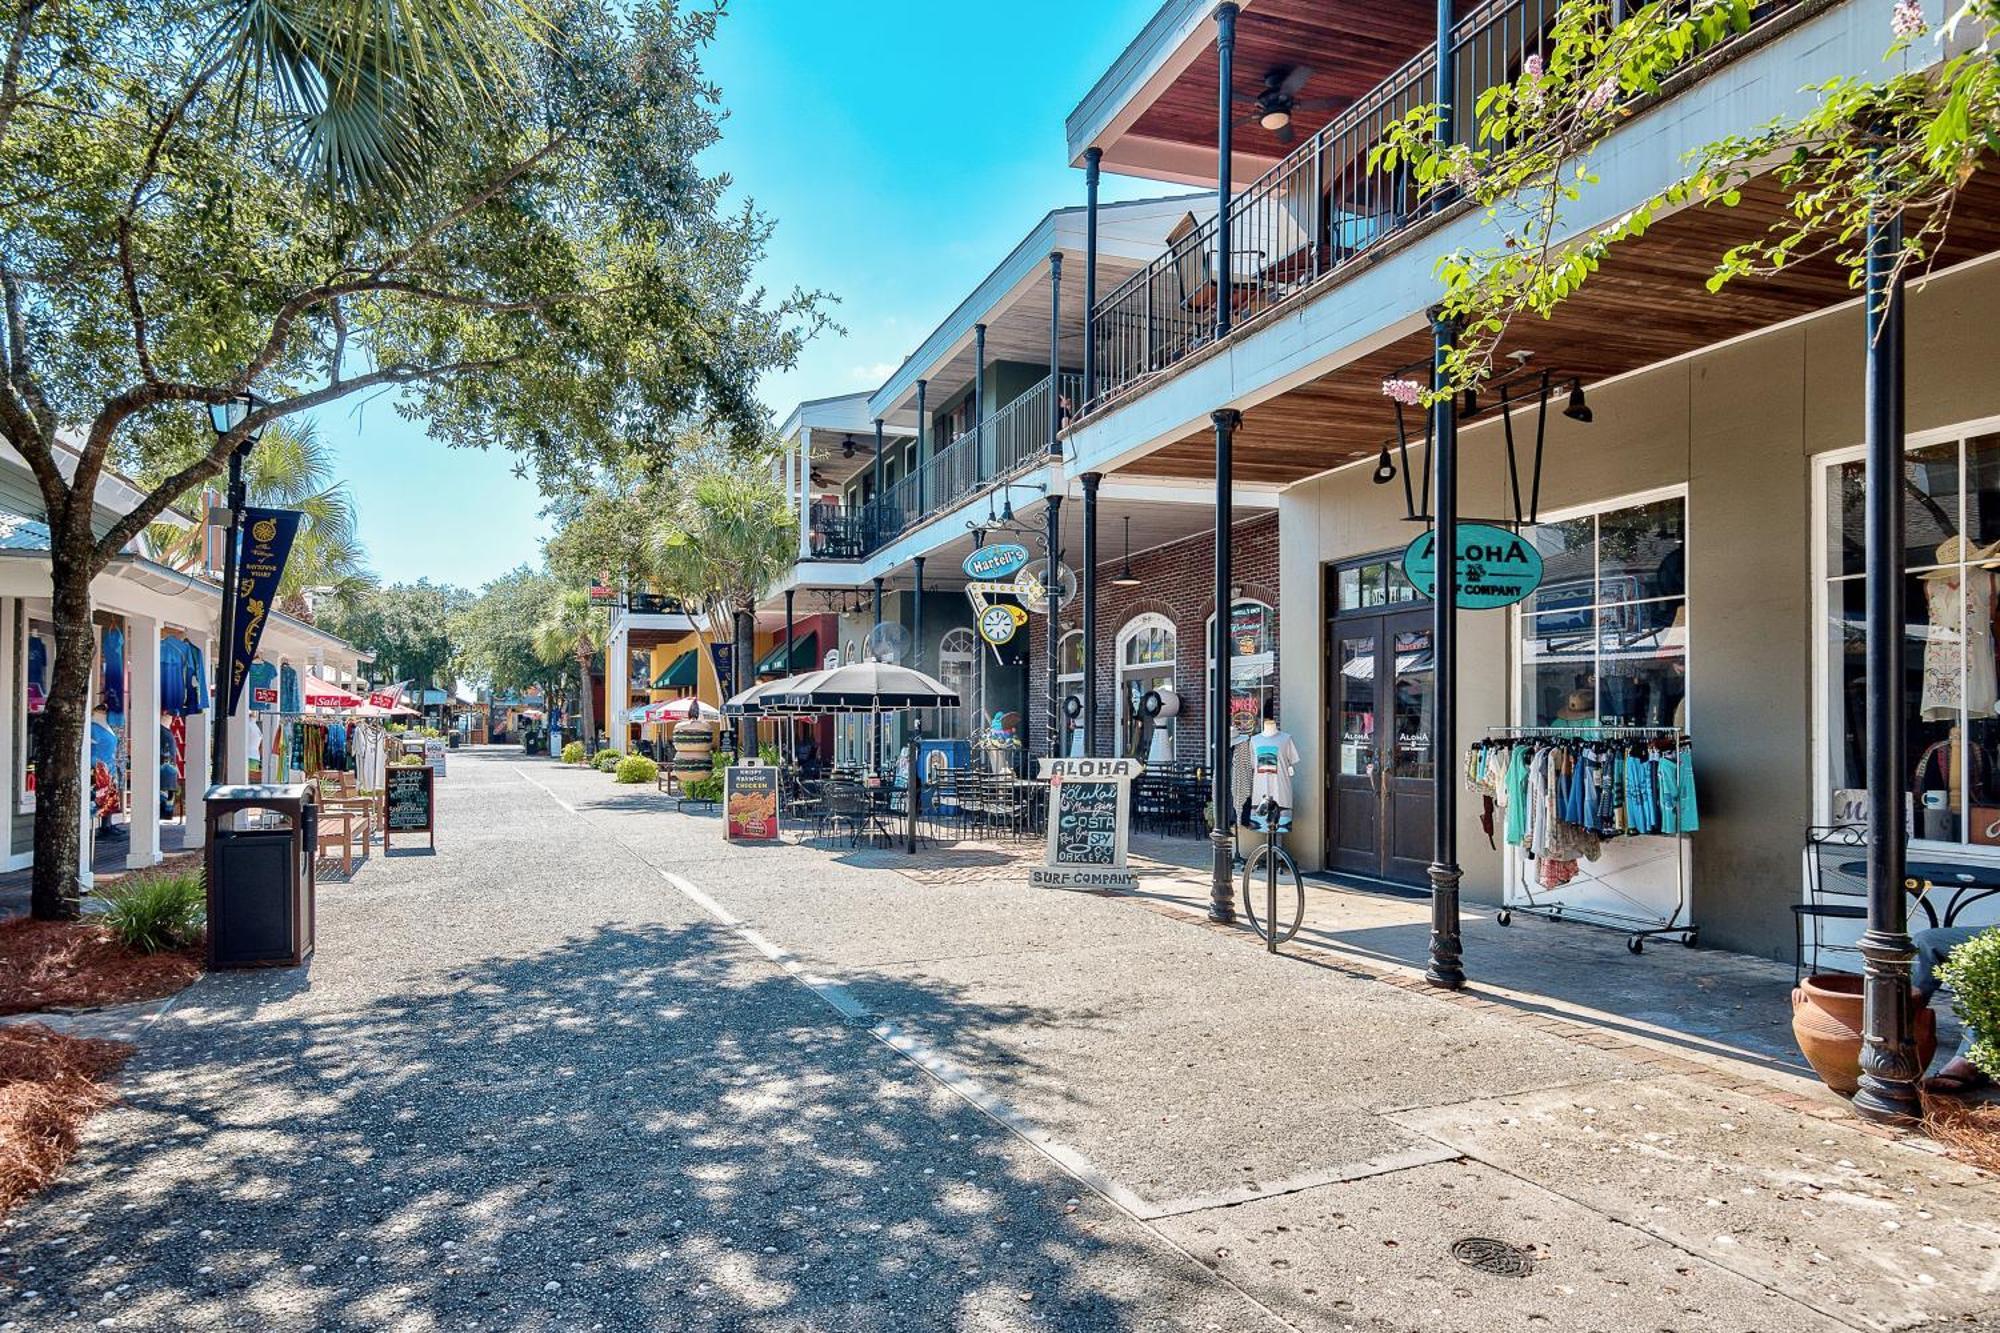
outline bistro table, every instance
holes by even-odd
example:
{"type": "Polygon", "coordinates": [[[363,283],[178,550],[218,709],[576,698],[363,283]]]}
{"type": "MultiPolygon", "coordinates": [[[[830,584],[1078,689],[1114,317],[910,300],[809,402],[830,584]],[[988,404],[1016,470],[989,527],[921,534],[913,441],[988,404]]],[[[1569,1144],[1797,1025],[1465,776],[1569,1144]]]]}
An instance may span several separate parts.
{"type": "MultiPolygon", "coordinates": [[[[2000,868],[1971,863],[1928,860],[1908,860],[1906,864],[1905,890],[1914,897],[1933,928],[1955,925],[1960,914],[1967,907],[2000,894],[2000,868]],[[1942,918],[1931,898],[1940,890],[1947,890],[1942,918]]],[[[1865,881],[1867,873],[1866,861],[1857,860],[1840,864],[1841,873],[1865,881]]]]}

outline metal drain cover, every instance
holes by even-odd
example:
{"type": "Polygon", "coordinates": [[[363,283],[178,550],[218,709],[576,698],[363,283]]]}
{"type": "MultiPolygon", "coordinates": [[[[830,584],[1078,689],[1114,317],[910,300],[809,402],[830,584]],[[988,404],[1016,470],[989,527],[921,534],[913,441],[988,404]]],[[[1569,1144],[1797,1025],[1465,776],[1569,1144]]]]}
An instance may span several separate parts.
{"type": "Polygon", "coordinates": [[[1492,1275],[1519,1278],[1528,1276],[1534,1269],[1533,1257],[1528,1250],[1501,1240],[1484,1237],[1466,1237],[1451,1243],[1450,1252],[1456,1260],[1478,1271],[1492,1275]]]}

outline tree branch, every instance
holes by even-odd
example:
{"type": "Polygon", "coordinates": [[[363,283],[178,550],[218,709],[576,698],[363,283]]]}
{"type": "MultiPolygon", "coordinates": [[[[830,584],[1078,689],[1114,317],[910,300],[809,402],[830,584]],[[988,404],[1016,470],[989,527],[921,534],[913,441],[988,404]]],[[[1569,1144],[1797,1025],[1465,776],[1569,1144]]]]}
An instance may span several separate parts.
{"type": "Polygon", "coordinates": [[[14,113],[20,104],[19,78],[21,65],[34,20],[42,8],[45,0],[22,0],[9,41],[4,65],[0,65],[0,143],[4,143],[14,113]]]}

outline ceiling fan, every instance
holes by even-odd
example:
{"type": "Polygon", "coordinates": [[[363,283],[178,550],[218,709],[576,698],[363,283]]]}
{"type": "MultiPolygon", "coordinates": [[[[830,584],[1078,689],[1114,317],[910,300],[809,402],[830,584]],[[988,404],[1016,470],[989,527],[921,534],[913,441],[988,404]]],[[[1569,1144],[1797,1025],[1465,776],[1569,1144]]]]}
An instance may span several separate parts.
{"type": "Polygon", "coordinates": [[[1294,141],[1293,114],[1298,111],[1333,109],[1344,104],[1343,99],[1335,98],[1302,99],[1298,96],[1314,73],[1311,67],[1304,65],[1274,67],[1265,74],[1261,91],[1255,95],[1237,93],[1235,100],[1253,106],[1254,110],[1236,123],[1240,125],[1257,124],[1274,135],[1278,142],[1288,144],[1294,141]]]}

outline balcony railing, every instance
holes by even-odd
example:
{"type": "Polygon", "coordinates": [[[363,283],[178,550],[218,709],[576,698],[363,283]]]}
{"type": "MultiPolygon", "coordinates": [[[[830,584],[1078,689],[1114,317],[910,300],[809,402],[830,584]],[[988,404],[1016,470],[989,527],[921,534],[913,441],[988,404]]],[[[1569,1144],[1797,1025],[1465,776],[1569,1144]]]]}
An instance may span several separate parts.
{"type": "MultiPolygon", "coordinates": [[[[1228,301],[1231,328],[1242,327],[1295,299],[1326,276],[1405,233],[1432,210],[1436,201],[1420,201],[1408,170],[1369,171],[1368,158],[1393,123],[1435,96],[1436,51],[1427,47],[1231,200],[1228,282],[1219,282],[1218,222],[1213,216],[1171,243],[1167,251],[1100,301],[1095,313],[1098,377],[1095,408],[1183,361],[1216,339],[1218,303],[1228,301]]],[[[1479,143],[1476,106],[1486,90],[1518,78],[1529,54],[1546,55],[1547,35],[1564,0],[1490,0],[1459,20],[1452,35],[1457,143],[1479,143]]],[[[1753,26],[1761,26],[1807,0],[1763,0],[1752,7],[1753,26]]]]}
{"type": "MultiPolygon", "coordinates": [[[[863,559],[927,517],[949,509],[987,484],[1048,456],[1050,439],[1050,379],[1046,378],[989,416],[983,425],[965,432],[873,500],[858,506],[814,503],[809,518],[809,535],[815,559],[863,559]]],[[[1066,401],[1065,416],[1073,414],[1080,398],[1081,376],[1064,373],[1057,382],[1066,401]]]]}

